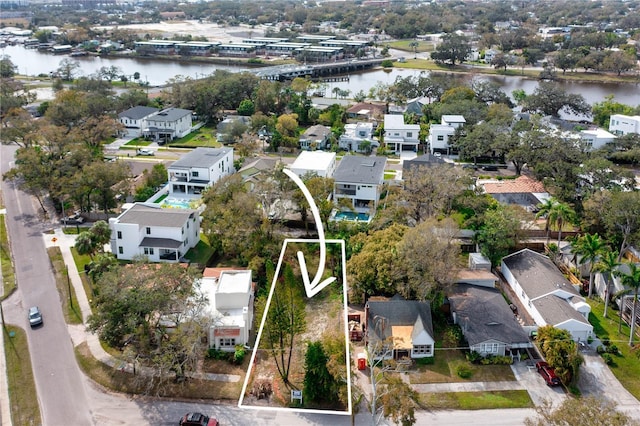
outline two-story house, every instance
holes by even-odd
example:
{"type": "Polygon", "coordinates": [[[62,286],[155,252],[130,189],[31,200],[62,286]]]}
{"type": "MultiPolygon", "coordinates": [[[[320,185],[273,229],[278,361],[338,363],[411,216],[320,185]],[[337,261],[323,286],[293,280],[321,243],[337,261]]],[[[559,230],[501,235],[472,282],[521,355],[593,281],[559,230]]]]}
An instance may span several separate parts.
{"type": "Polygon", "coordinates": [[[330,145],[331,130],[329,127],[321,125],[314,125],[307,129],[299,138],[300,150],[321,150],[326,148],[330,145]]]}
{"type": "Polygon", "coordinates": [[[615,135],[620,136],[633,133],[640,133],[640,116],[629,116],[621,114],[615,114],[610,117],[609,131],[615,135]]]}
{"type": "Polygon", "coordinates": [[[144,119],[146,125],[143,129],[143,137],[162,143],[186,136],[191,132],[192,124],[192,111],[178,108],[168,108],[144,119]]]}
{"type": "Polygon", "coordinates": [[[371,157],[366,157],[350,155],[345,155],[339,163],[334,175],[334,200],[338,205],[341,199],[347,199],[353,210],[359,213],[368,213],[371,217],[375,213],[380,197],[384,180],[384,170],[386,163],[386,157],[377,156],[371,157]]]}
{"type": "Polygon", "coordinates": [[[120,260],[131,260],[145,255],[151,262],[176,262],[200,241],[200,218],[197,211],[188,209],[165,209],[156,204],[135,203],[117,217],[109,219],[109,225],[112,233],[110,243],[112,253],[120,260]]]}
{"type": "Polygon", "coordinates": [[[233,159],[233,148],[214,148],[198,147],[182,157],[168,167],[169,187],[170,196],[174,197],[199,198],[201,193],[208,187],[212,185],[220,179],[234,172],[233,159]]]}
{"type": "Polygon", "coordinates": [[[449,138],[455,134],[456,129],[464,125],[466,121],[462,115],[443,115],[441,118],[441,124],[433,124],[430,126],[428,139],[429,143],[429,148],[431,153],[437,152],[449,154],[449,138]]]}
{"type": "Polygon", "coordinates": [[[384,117],[384,141],[388,149],[398,154],[399,154],[403,151],[410,151],[417,152],[419,141],[420,126],[417,124],[405,124],[403,115],[386,114],[384,117]]]}
{"type": "Polygon", "coordinates": [[[156,108],[144,106],[137,106],[128,109],[118,114],[119,121],[125,128],[123,132],[124,136],[134,138],[142,136],[143,129],[145,126],[145,119],[157,113],[159,110],[156,108]]]}
{"type": "Polygon", "coordinates": [[[359,122],[357,123],[349,123],[344,125],[344,134],[341,135],[338,142],[339,144],[339,148],[349,151],[368,153],[374,148],[379,146],[378,140],[373,138],[374,124],[367,122],[359,122]]]}
{"type": "Polygon", "coordinates": [[[213,319],[209,332],[209,347],[224,351],[234,351],[236,345],[248,345],[253,324],[254,300],[254,287],[251,270],[240,270],[229,268],[205,268],[200,285],[200,292],[207,297],[209,303],[207,311],[213,319]]]}
{"type": "Polygon", "coordinates": [[[290,167],[290,170],[300,177],[311,174],[321,177],[332,178],[336,169],[336,155],[334,152],[314,151],[302,151],[290,167]]]}

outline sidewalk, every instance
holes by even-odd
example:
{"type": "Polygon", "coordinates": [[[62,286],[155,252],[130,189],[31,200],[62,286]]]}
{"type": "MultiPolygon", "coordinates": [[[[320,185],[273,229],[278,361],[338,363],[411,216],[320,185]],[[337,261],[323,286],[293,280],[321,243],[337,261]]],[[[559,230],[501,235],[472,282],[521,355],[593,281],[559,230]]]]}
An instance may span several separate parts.
{"type": "MultiPolygon", "coordinates": [[[[5,335],[4,332],[4,324],[2,324],[2,336],[0,336],[0,420],[2,426],[12,426],[12,422],[10,408],[10,403],[8,385],[7,372],[5,363],[4,340],[5,335]]],[[[3,284],[0,288],[0,297],[4,297],[4,287],[3,284]]],[[[6,215],[6,209],[0,209],[0,214],[6,215]]],[[[2,279],[2,271],[0,268],[0,282],[2,279]]]]}
{"type": "MultiPolygon", "coordinates": [[[[70,249],[75,243],[75,239],[77,235],[68,235],[64,233],[62,228],[56,228],[53,234],[44,234],[45,247],[51,247],[55,246],[59,247],[69,274],[70,281],[74,289],[84,323],[91,313],[90,305],[83,286],[70,249]]],[[[109,354],[102,348],[98,336],[86,330],[85,324],[80,325],[68,325],[69,333],[75,346],[87,341],[91,353],[97,360],[111,367],[120,369],[127,372],[133,373],[134,368],[133,364],[122,361],[115,358],[109,354]]],[[[239,382],[240,376],[236,375],[201,373],[188,374],[188,377],[202,379],[225,382],[239,382]]],[[[146,367],[136,367],[136,374],[140,374],[150,376],[154,374],[151,369],[146,367]]]]}
{"type": "Polygon", "coordinates": [[[456,392],[476,392],[495,391],[518,390],[526,390],[518,381],[500,381],[498,382],[469,382],[447,383],[423,384],[412,384],[411,386],[414,391],[421,393],[433,393],[456,392]]]}

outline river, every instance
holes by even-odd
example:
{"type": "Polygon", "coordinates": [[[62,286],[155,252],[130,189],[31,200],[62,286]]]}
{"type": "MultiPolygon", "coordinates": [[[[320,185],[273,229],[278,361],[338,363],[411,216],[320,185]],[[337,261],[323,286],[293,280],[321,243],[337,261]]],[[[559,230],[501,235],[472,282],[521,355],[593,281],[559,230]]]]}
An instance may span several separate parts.
{"type": "MultiPolygon", "coordinates": [[[[84,56],[86,57],[75,57],[80,64],[80,75],[87,76],[96,72],[102,67],[117,66],[128,76],[138,72],[142,81],[148,81],[151,86],[159,86],[178,75],[186,77],[197,78],[209,75],[217,69],[240,71],[249,69],[238,66],[217,64],[189,63],[150,59],[84,56]]],[[[640,85],[635,84],[558,82],[559,86],[570,93],[581,94],[589,104],[600,102],[608,95],[613,95],[618,102],[634,106],[640,104],[640,85]]],[[[0,54],[9,56],[18,69],[18,73],[30,75],[48,74],[59,67],[60,61],[68,57],[67,55],[55,55],[17,45],[0,48],[0,54]]],[[[335,87],[349,91],[354,94],[361,90],[368,94],[369,89],[379,82],[391,84],[399,76],[419,75],[421,71],[397,68],[388,71],[378,69],[351,75],[348,82],[327,83],[326,96],[331,96],[335,87]]],[[[500,84],[503,90],[508,94],[517,89],[522,89],[530,95],[538,85],[538,81],[515,76],[498,76],[492,75],[479,77],[490,79],[500,84]]]]}

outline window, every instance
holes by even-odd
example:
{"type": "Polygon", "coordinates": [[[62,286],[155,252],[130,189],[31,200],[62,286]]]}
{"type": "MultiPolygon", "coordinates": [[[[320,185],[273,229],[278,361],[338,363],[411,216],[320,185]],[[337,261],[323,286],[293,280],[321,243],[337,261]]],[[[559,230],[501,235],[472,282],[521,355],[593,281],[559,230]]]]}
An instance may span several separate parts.
{"type": "Polygon", "coordinates": [[[122,233],[121,231],[117,231],[117,239],[122,239],[122,233]]]}
{"type": "Polygon", "coordinates": [[[498,353],[498,351],[499,345],[496,343],[493,343],[489,344],[483,344],[483,352],[488,353],[498,353]]]}
{"type": "Polygon", "coordinates": [[[150,227],[146,227],[146,233],[147,235],[151,234],[151,229],[150,227]]]}
{"type": "Polygon", "coordinates": [[[444,136],[442,135],[438,135],[437,138],[438,141],[444,141],[444,136]]]}
{"type": "Polygon", "coordinates": [[[149,248],[145,247],[144,250],[144,254],[147,255],[154,255],[154,248],[149,248]]]}
{"type": "Polygon", "coordinates": [[[410,138],[414,137],[412,135],[412,132],[407,132],[406,135],[406,137],[410,138]]]}
{"type": "Polygon", "coordinates": [[[118,247],[118,252],[119,254],[123,254],[123,247],[121,246],[118,247]]]}
{"type": "Polygon", "coordinates": [[[199,172],[197,171],[192,171],[192,175],[193,177],[197,177],[199,176],[199,172]]]}
{"type": "Polygon", "coordinates": [[[223,347],[233,347],[236,345],[235,340],[237,339],[233,338],[221,338],[220,341],[220,346],[223,347]]]}
{"type": "Polygon", "coordinates": [[[422,354],[431,355],[432,353],[432,346],[430,345],[414,345],[413,348],[413,354],[415,355],[422,354]]]}

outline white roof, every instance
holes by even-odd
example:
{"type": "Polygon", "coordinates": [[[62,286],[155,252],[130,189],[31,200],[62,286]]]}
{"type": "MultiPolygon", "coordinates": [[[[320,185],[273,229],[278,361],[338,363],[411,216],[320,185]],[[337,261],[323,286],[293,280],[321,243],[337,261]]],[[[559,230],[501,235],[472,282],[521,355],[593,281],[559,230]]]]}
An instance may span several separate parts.
{"type": "Polygon", "coordinates": [[[248,293],[251,289],[251,282],[252,278],[250,270],[243,270],[239,271],[232,270],[228,271],[223,271],[220,276],[217,291],[217,293],[248,293]]]}
{"type": "Polygon", "coordinates": [[[461,115],[443,115],[441,118],[442,122],[453,123],[466,123],[466,122],[465,118],[461,115]]]}
{"type": "Polygon", "coordinates": [[[587,135],[592,135],[598,138],[610,138],[615,140],[616,136],[609,132],[603,129],[599,128],[595,129],[589,130],[582,130],[581,133],[587,135]]]}
{"type": "Polygon", "coordinates": [[[290,167],[293,170],[306,170],[310,171],[319,170],[327,170],[333,161],[335,162],[336,155],[334,152],[314,151],[302,151],[290,167]]]}

